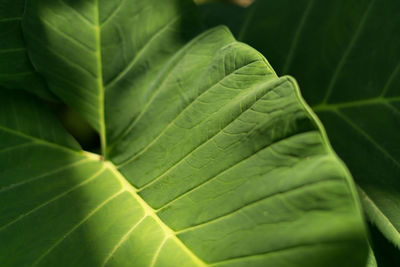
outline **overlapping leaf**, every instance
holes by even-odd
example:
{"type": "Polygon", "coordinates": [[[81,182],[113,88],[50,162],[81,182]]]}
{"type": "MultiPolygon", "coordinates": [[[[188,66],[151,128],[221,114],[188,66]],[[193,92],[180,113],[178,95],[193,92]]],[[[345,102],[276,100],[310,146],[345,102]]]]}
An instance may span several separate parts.
{"type": "MultiPolygon", "coordinates": [[[[210,128],[195,128],[177,131],[178,136],[164,136],[170,143],[155,143],[144,155],[159,150],[171,157],[154,158],[153,164],[144,164],[137,170],[121,167],[122,175],[111,162],[103,162],[97,157],[78,150],[68,135],[63,132],[54,119],[31,100],[7,91],[1,92],[2,110],[0,119],[1,143],[1,184],[0,195],[1,205],[0,238],[1,242],[0,259],[5,266],[37,265],[120,266],[189,266],[213,265],[218,266],[268,265],[291,266],[363,266],[366,254],[363,223],[352,192],[348,173],[326,145],[324,138],[299,99],[294,83],[286,78],[270,78],[232,99],[229,94],[236,90],[226,86],[236,83],[219,84],[219,100],[229,98],[226,108],[215,118],[208,118],[207,123],[210,128]],[[219,133],[200,144],[185,142],[184,136],[200,139],[202,133],[213,130],[219,133]],[[17,113],[3,112],[11,110],[14,104],[17,113]],[[159,169],[160,160],[166,161],[159,169]],[[225,122],[228,126],[216,128],[225,122]],[[140,177],[134,172],[143,172],[140,177]]],[[[235,76],[244,84],[253,76],[239,71],[235,76]]],[[[187,110],[181,125],[192,123],[187,110]]],[[[206,112],[211,110],[198,108],[198,112],[206,112]]],[[[223,101],[214,101],[219,106],[223,106],[223,101]]]]}
{"type": "Polygon", "coordinates": [[[197,28],[181,18],[193,15],[189,1],[86,1],[70,0],[58,1],[32,0],[27,7],[24,31],[32,60],[57,95],[82,114],[101,133],[107,162],[98,156],[81,151],[50,115],[33,99],[5,90],[1,92],[0,119],[0,202],[8,204],[0,207],[0,242],[7,240],[7,246],[0,248],[0,260],[7,266],[35,265],[42,266],[66,265],[93,266],[330,266],[365,266],[367,251],[363,221],[350,175],[331,149],[321,126],[304,102],[293,79],[288,77],[278,78],[263,56],[248,46],[237,42],[225,27],[211,29],[189,40],[188,29],[197,28]]]}
{"type": "Polygon", "coordinates": [[[121,1],[39,0],[28,2],[23,24],[26,40],[30,49],[30,55],[36,67],[45,76],[52,91],[85,118],[100,133],[103,147],[117,137],[127,128],[133,117],[138,114],[156,86],[153,82],[165,62],[189,39],[197,33],[192,3],[188,1],[160,1],[156,0],[142,1],[121,1]],[[188,23],[188,16],[193,21],[188,23]]]}
{"type": "Polygon", "coordinates": [[[21,24],[23,12],[24,12],[25,0],[14,0],[16,1],[1,0],[0,3],[0,86],[13,89],[25,89],[46,98],[53,98],[52,94],[49,93],[43,79],[37,74],[29,60],[23,38],[21,24]]]}
{"type": "Polygon", "coordinates": [[[277,1],[259,0],[248,10],[225,6],[210,6],[202,8],[209,24],[227,23],[232,27],[241,40],[249,43],[261,51],[267,56],[280,74],[292,74],[299,80],[305,98],[324,123],[334,147],[347,164],[361,189],[361,197],[370,220],[378,226],[385,236],[400,247],[399,195],[400,156],[399,152],[400,136],[400,37],[400,3],[396,1],[381,2],[372,0],[358,1],[295,1],[277,1]]]}

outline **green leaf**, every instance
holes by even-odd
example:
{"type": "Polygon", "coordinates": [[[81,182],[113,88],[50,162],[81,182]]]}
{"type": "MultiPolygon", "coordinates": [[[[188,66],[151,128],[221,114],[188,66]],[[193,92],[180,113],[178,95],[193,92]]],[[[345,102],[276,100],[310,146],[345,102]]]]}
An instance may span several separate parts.
{"type": "Polygon", "coordinates": [[[387,267],[396,266],[400,265],[400,253],[398,253],[398,248],[395,247],[387,238],[383,236],[382,232],[373,224],[369,223],[368,226],[370,234],[371,243],[374,255],[377,263],[379,267],[387,267]]]}
{"type": "Polygon", "coordinates": [[[51,89],[57,96],[83,116],[100,134],[103,148],[121,134],[131,121],[141,110],[146,99],[151,96],[151,89],[154,85],[154,81],[163,65],[198,31],[193,14],[193,4],[189,1],[174,0],[164,1],[155,0],[141,1],[120,1],[98,0],[85,1],[75,0],[36,0],[28,2],[23,22],[25,36],[33,63],[45,77],[51,89]]]}
{"type": "Polygon", "coordinates": [[[366,267],[376,267],[378,266],[376,260],[375,256],[373,252],[372,248],[369,249],[369,254],[366,267]]]}
{"type": "Polygon", "coordinates": [[[226,28],[218,27],[191,38],[197,28],[189,19],[195,15],[189,1],[125,1],[33,0],[28,2],[23,27],[31,58],[54,92],[81,114],[101,133],[106,161],[99,156],[82,151],[41,103],[7,90],[0,91],[0,201],[8,205],[0,205],[0,243],[8,245],[0,248],[0,262],[7,266],[35,265],[40,266],[247,266],[365,266],[368,253],[365,228],[355,187],[348,171],[332,150],[320,123],[301,97],[296,82],[290,77],[278,78],[263,56],[245,44],[237,42],[226,28]]]}
{"type": "Polygon", "coordinates": [[[35,71],[28,57],[22,34],[21,21],[24,10],[25,0],[16,0],[12,1],[6,0],[0,0],[0,86],[7,88],[18,89],[25,89],[45,98],[51,99],[54,97],[49,92],[42,78],[35,71]]]}
{"type": "Polygon", "coordinates": [[[274,1],[260,0],[248,9],[224,6],[203,6],[203,15],[210,25],[222,23],[229,24],[240,39],[250,44],[262,52],[276,68],[279,75],[290,74],[297,78],[301,86],[304,97],[321,119],[325,126],[335,149],[348,166],[363,192],[362,199],[369,219],[376,224],[389,240],[400,248],[400,222],[399,217],[400,189],[400,155],[399,151],[400,135],[400,37],[400,2],[395,0],[387,1],[383,4],[375,0],[355,1],[274,1]]]}
{"type": "MultiPolygon", "coordinates": [[[[0,205],[0,242],[7,245],[0,248],[0,260],[4,266],[49,266],[60,265],[73,266],[155,266],[333,266],[363,266],[368,253],[363,222],[352,191],[352,185],[349,174],[328,146],[313,117],[307,110],[299,96],[295,83],[291,79],[271,77],[238,97],[229,100],[227,105],[236,108],[237,114],[220,112],[218,123],[233,121],[217,135],[202,143],[195,151],[184,157],[185,147],[176,140],[169,144],[155,144],[153,148],[171,155],[177,146],[182,148],[181,157],[174,167],[146,186],[132,186],[128,181],[138,185],[150,176],[135,177],[130,175],[125,178],[113,163],[100,161],[99,157],[79,150],[50,114],[40,116],[41,120],[36,120],[35,113],[45,114],[41,106],[31,100],[6,90],[1,92],[0,133],[0,202],[8,205],[0,205]],[[7,104],[17,107],[16,113],[8,112],[11,108],[7,104]]],[[[227,98],[233,89],[229,88],[241,83],[225,82],[214,94],[216,104],[223,105],[221,99],[227,98]]],[[[234,76],[245,84],[254,75],[247,75],[243,70],[234,76]]],[[[140,172],[154,173],[155,163],[141,165],[140,172]]],[[[192,128],[190,136],[195,137],[196,128],[192,128]]],[[[191,123],[190,118],[186,113],[186,123],[191,123]]],[[[170,165],[175,158],[171,157],[166,166],[170,165]]],[[[209,130],[215,129],[209,120],[209,130]]]]}

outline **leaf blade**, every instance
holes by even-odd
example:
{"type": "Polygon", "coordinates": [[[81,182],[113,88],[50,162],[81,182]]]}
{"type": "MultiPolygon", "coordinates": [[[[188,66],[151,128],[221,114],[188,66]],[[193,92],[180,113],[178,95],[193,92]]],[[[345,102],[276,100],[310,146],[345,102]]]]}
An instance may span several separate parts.
{"type": "MultiPolygon", "coordinates": [[[[120,165],[101,161],[99,156],[71,149],[61,149],[43,142],[28,150],[29,143],[12,135],[3,140],[5,152],[1,157],[0,164],[8,165],[3,182],[8,190],[0,191],[0,199],[6,200],[21,196],[14,206],[1,207],[0,240],[12,240],[7,248],[0,250],[0,256],[8,264],[19,265],[23,264],[52,265],[58,264],[92,266],[134,264],[141,266],[214,265],[244,265],[252,263],[259,265],[314,266],[364,266],[368,250],[364,226],[350,175],[331,149],[322,127],[300,96],[297,84],[289,77],[278,78],[264,57],[246,45],[236,42],[225,28],[213,29],[188,45],[186,33],[167,26],[171,15],[185,11],[184,1],[158,1],[156,9],[162,18],[141,43],[129,53],[129,60],[108,72],[102,67],[102,79],[106,81],[123,74],[113,88],[105,92],[106,127],[115,144],[108,157],[120,165]],[[150,73],[141,77],[140,68],[148,63],[154,64],[144,69],[150,73]],[[164,27],[169,38],[158,39],[164,27]],[[163,50],[160,46],[172,43],[171,49],[163,50]],[[117,112],[109,107],[114,102],[117,112]],[[177,68],[171,72],[166,71],[172,66],[177,68]],[[130,91],[123,96],[119,90],[130,91]],[[116,120],[107,122],[107,116],[116,120]]],[[[43,19],[64,30],[65,36],[47,26],[47,48],[38,49],[38,40],[28,34],[36,63],[43,62],[42,71],[47,71],[47,79],[66,88],[78,82],[69,98],[77,105],[74,92],[82,95],[84,104],[90,99],[96,99],[91,115],[85,114],[94,123],[99,123],[98,101],[99,56],[92,56],[92,60],[76,57],[82,47],[70,40],[71,46],[63,45],[69,30],[99,49],[98,32],[88,29],[101,22],[108,27],[123,26],[122,22],[111,24],[119,19],[137,19],[132,11],[139,11],[146,24],[151,26],[152,18],[146,10],[147,1],[70,1],[59,2],[39,0],[31,1],[25,23],[44,27],[43,19]],[[89,84],[96,94],[85,99],[81,86],[89,84]],[[74,18],[75,27],[65,27],[66,18],[74,18]],[[126,3],[140,5],[124,9],[126,3]],[[99,2],[104,12],[96,13],[99,2]],[[52,68],[43,63],[47,60],[53,63],[52,68]]],[[[22,121],[31,119],[31,113],[13,118],[22,121]]],[[[69,136],[59,132],[63,143],[69,136]]],[[[29,132],[34,125],[27,124],[29,132]]]]}
{"type": "Polygon", "coordinates": [[[2,42],[0,44],[0,86],[11,89],[24,89],[44,98],[50,99],[54,99],[54,96],[49,92],[43,79],[37,74],[28,57],[26,49],[26,45],[22,37],[22,26],[21,28],[22,15],[24,11],[25,0],[9,1],[2,0],[0,3],[0,29],[2,42]]]}
{"type": "MultiPolygon", "coordinates": [[[[229,22],[238,35],[241,28],[243,39],[267,55],[280,74],[291,73],[297,77],[302,86],[305,99],[309,102],[324,124],[334,147],[349,167],[358,184],[379,211],[374,216],[369,209],[368,215],[372,221],[383,214],[382,221],[389,219],[398,231],[397,204],[399,200],[396,192],[400,160],[397,148],[398,141],[397,133],[400,128],[399,119],[399,72],[398,53],[400,45],[398,29],[392,26],[397,24],[400,7],[396,1],[390,1],[383,6],[375,1],[362,1],[358,3],[351,1],[338,1],[334,3],[324,3],[316,1],[299,1],[294,5],[288,2],[258,1],[248,10],[230,7],[233,17],[216,16],[217,12],[221,14],[228,7],[216,6],[204,7],[204,14],[211,24],[229,22]],[[246,19],[250,19],[250,27],[244,27],[246,19]],[[326,10],[331,10],[326,16],[319,16],[326,10]],[[382,13],[391,18],[382,20],[382,13]],[[260,34],[264,32],[270,33],[267,37],[260,34]],[[281,33],[280,28],[285,28],[286,32],[281,33]],[[239,17],[239,21],[232,20],[239,17]]],[[[381,229],[392,243],[398,244],[398,234],[391,234],[383,227],[381,229]]]]}
{"type": "MultiPolygon", "coordinates": [[[[118,266],[134,262],[139,266],[158,266],[184,264],[190,266],[261,264],[277,264],[290,259],[289,266],[335,264],[342,260],[352,266],[363,266],[368,251],[365,239],[361,216],[350,191],[348,174],[334,155],[326,152],[325,148],[312,148],[312,144],[325,146],[319,131],[316,127],[314,132],[302,135],[295,145],[290,138],[281,148],[269,154],[278,161],[285,162],[295,155],[283,156],[282,150],[294,151],[288,147],[297,147],[299,154],[305,153],[304,164],[314,165],[309,169],[320,174],[316,178],[324,180],[324,189],[301,183],[315,179],[305,172],[306,181],[295,171],[300,188],[287,193],[290,198],[280,193],[278,189],[290,188],[292,175],[282,173],[278,179],[280,183],[269,182],[279,187],[270,189],[277,196],[250,205],[246,205],[239,211],[227,210],[227,215],[204,225],[193,225],[184,231],[168,216],[152,207],[116,168],[112,163],[99,161],[99,156],[49,145],[46,141],[28,150],[32,157],[26,151],[12,150],[0,155],[2,164],[7,158],[6,165],[21,157],[26,163],[8,167],[6,176],[12,185],[17,177],[23,177],[25,182],[19,184],[0,191],[0,201],[9,202],[14,199],[14,204],[0,207],[0,240],[10,240],[7,247],[0,250],[0,257],[3,263],[10,265],[30,264],[43,265],[65,264],[118,266]],[[278,237],[274,232],[303,229],[303,238],[299,239],[287,237],[287,242],[265,242],[267,235],[278,237]],[[321,162],[306,156],[310,153],[322,153],[321,161],[326,161],[328,174],[323,174],[321,162]],[[36,163],[28,159],[41,157],[41,166],[37,168],[40,172],[34,178],[31,165],[36,163]],[[249,248],[235,246],[234,239],[252,238],[253,242],[244,242],[249,248]],[[307,212],[293,212],[293,206],[301,205],[307,212]],[[314,247],[315,239],[327,241],[326,245],[314,247]],[[313,225],[309,222],[318,218],[325,223],[313,225]],[[313,238],[302,221],[314,229],[313,238]],[[320,256],[310,261],[310,255],[314,255],[317,250],[320,256]],[[262,217],[259,213],[259,209],[270,212],[262,217]],[[62,166],[54,167],[56,159],[60,160],[62,166]],[[303,244],[306,232],[310,243],[303,244]],[[218,239],[210,243],[202,238],[218,239]],[[256,220],[250,224],[245,223],[249,218],[256,220]],[[353,257],[341,257],[349,252],[353,257]],[[316,231],[315,225],[320,225],[320,232],[316,231]],[[348,248],[357,246],[357,252],[348,248]],[[333,263],[330,258],[337,256],[333,263]],[[329,181],[334,176],[334,184],[329,181]],[[213,248],[218,252],[209,252],[213,248]],[[278,220],[285,220],[280,225],[278,220]],[[289,243],[296,247],[291,249],[289,243]],[[224,238],[227,232],[232,232],[224,238]]],[[[225,186],[226,192],[204,191],[216,197],[222,197],[230,202],[245,201],[240,197],[245,191],[248,198],[253,198],[257,191],[265,196],[268,192],[260,189],[260,184],[254,183],[256,175],[247,172],[249,182],[254,187],[235,192],[225,186]]],[[[185,212],[190,217],[196,217],[200,210],[216,206],[200,200],[185,202],[188,208],[185,212]]],[[[268,158],[259,158],[261,169],[268,165],[268,158]]],[[[294,83],[284,79],[289,91],[296,88],[294,83]]],[[[185,218],[175,211],[168,211],[184,222],[185,218]]],[[[29,120],[33,113],[19,117],[22,121],[29,120]]],[[[17,98],[13,104],[29,99],[17,98]]],[[[237,179],[241,179],[241,172],[236,172],[237,179]]],[[[269,187],[265,179],[262,188],[269,187]]],[[[45,120],[42,124],[50,124],[51,120],[45,120]]],[[[174,205],[180,202],[175,202],[168,207],[180,207],[174,205]]],[[[0,144],[8,144],[4,138],[0,144]]],[[[264,170],[260,169],[260,174],[265,175],[264,170]]],[[[16,127],[14,123],[6,127],[16,127]]],[[[293,97],[297,100],[297,92],[293,97]]],[[[7,102],[8,98],[0,98],[7,102]]]]}

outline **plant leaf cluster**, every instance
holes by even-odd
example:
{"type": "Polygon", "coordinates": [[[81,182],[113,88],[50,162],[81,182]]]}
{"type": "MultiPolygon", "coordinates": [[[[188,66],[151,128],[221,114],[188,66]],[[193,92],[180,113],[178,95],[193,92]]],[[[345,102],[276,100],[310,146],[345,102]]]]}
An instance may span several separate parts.
{"type": "Polygon", "coordinates": [[[203,31],[195,4],[187,0],[0,0],[0,204],[0,261],[3,266],[305,266],[366,266],[368,251],[367,235],[356,188],[346,167],[331,148],[322,124],[301,96],[296,80],[288,76],[279,77],[262,54],[244,43],[237,41],[226,27],[216,27],[203,31]],[[98,132],[101,142],[101,156],[83,150],[45,105],[43,99],[59,101],[66,104],[81,116],[98,132]]]}
{"type": "Polygon", "coordinates": [[[384,236],[398,248],[400,247],[399,195],[400,157],[399,151],[400,137],[400,27],[400,3],[396,1],[386,1],[382,3],[374,0],[356,1],[279,1],[259,0],[247,9],[219,4],[206,5],[201,7],[203,18],[209,26],[221,23],[229,25],[238,39],[250,44],[267,56],[279,75],[294,75],[301,85],[302,94],[324,124],[334,148],[349,168],[356,181],[365,212],[369,220],[378,227],[384,236]]]}

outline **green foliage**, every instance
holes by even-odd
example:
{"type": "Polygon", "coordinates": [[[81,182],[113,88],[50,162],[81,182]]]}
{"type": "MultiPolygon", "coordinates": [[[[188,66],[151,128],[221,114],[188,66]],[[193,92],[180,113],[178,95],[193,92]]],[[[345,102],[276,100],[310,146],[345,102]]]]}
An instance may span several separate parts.
{"type": "Polygon", "coordinates": [[[44,81],[35,71],[28,57],[20,26],[24,10],[25,0],[15,0],[13,1],[0,1],[0,85],[8,88],[19,89],[24,88],[30,91],[47,98],[53,98],[46,89],[44,81]]]}
{"type": "Polygon", "coordinates": [[[372,0],[358,1],[282,1],[260,0],[247,9],[224,5],[210,5],[202,7],[203,15],[209,25],[224,23],[229,25],[240,40],[249,43],[267,56],[280,75],[288,74],[295,75],[302,87],[302,92],[305,98],[324,123],[334,148],[347,164],[359,187],[362,202],[369,218],[393,244],[400,248],[400,205],[400,155],[399,151],[400,137],[400,37],[400,2],[395,0],[381,2],[372,0]]]}
{"type": "MultiPolygon", "coordinates": [[[[301,97],[297,84],[291,76],[278,77],[264,57],[252,48],[235,40],[227,28],[218,27],[202,32],[198,24],[195,5],[187,0],[32,0],[23,5],[21,1],[0,0],[0,28],[5,30],[15,12],[19,18],[12,35],[4,37],[1,44],[14,45],[13,38],[19,34],[22,62],[18,63],[19,68],[29,70],[33,77],[46,82],[39,85],[11,73],[0,75],[0,132],[0,261],[2,266],[295,266],[332,266],[364,267],[367,261],[368,249],[364,224],[356,191],[350,174],[331,148],[322,125],[301,97]],[[102,156],[84,151],[37,96],[14,89],[25,89],[39,96],[55,96],[82,116],[101,136],[102,156]]],[[[7,47],[4,51],[6,62],[14,62],[7,47]]]]}

